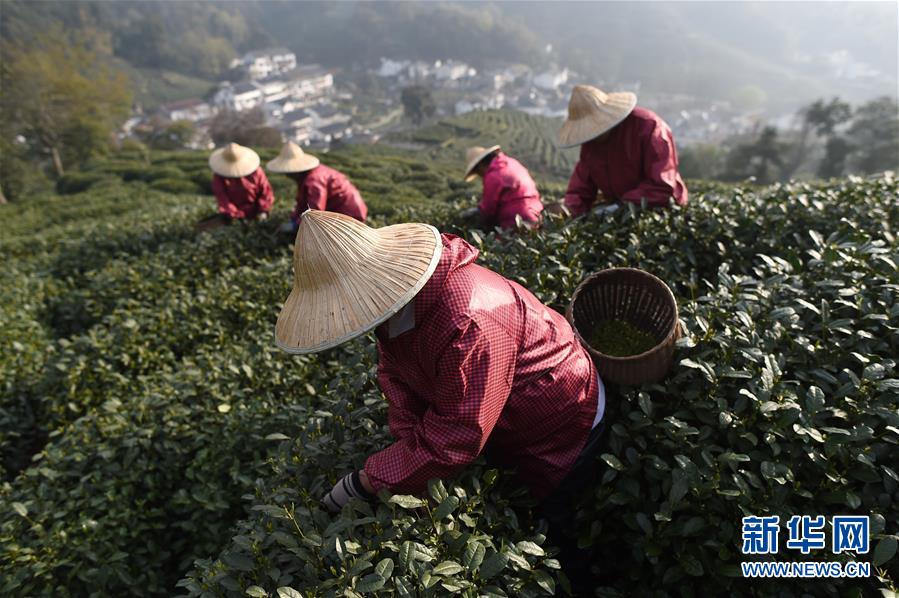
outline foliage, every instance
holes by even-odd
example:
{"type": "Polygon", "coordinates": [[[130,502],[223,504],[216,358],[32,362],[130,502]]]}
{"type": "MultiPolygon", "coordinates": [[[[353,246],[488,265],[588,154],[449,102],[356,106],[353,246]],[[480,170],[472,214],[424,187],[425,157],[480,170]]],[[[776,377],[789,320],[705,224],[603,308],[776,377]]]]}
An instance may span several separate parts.
{"type": "Polygon", "coordinates": [[[210,122],[209,133],[214,143],[218,146],[231,142],[247,146],[280,147],[282,140],[281,134],[276,129],[266,126],[266,118],[262,109],[257,107],[251,110],[236,112],[224,110],[217,113],[210,122]]]}
{"type": "Polygon", "coordinates": [[[730,151],[727,157],[727,164],[724,178],[728,180],[739,180],[751,177],[763,185],[780,179],[773,167],[782,167],[784,163],[785,144],[778,139],[778,130],[771,126],[765,126],[754,141],[738,145],[730,151]]]}
{"type": "Polygon", "coordinates": [[[131,2],[121,5],[112,3],[48,1],[36,5],[27,2],[12,1],[4,3],[4,18],[0,25],[4,39],[25,40],[54,27],[103,43],[102,53],[116,57],[137,68],[172,70],[202,78],[212,78],[224,71],[239,49],[266,45],[270,40],[253,19],[246,19],[237,5],[202,3],[197,2],[162,4],[151,2],[131,2]]]}
{"type": "Polygon", "coordinates": [[[502,145],[505,151],[522,162],[535,173],[556,177],[567,177],[573,169],[578,155],[578,149],[559,149],[554,140],[562,121],[511,110],[474,111],[464,115],[440,120],[437,124],[419,129],[409,134],[393,135],[394,140],[423,144],[432,157],[454,162],[463,169],[465,150],[475,144],[487,147],[496,144],[502,145]]]}
{"type": "MultiPolygon", "coordinates": [[[[326,595],[346,584],[356,592],[443,593],[453,587],[472,594],[538,595],[565,584],[522,495],[509,476],[477,466],[432,492],[429,502],[408,498],[350,506],[334,517],[323,513],[317,501],[329,485],[386,442],[385,406],[375,385],[371,337],[317,356],[290,357],[271,346],[272,324],[290,286],[291,248],[277,244],[264,224],[233,226],[196,237],[191,225],[212,208],[211,198],[149,189],[171,178],[193,182],[205,170],[206,153],[152,152],[148,164],[137,154],[91,162],[87,171],[111,177],[79,195],[47,196],[0,207],[0,247],[6,260],[0,279],[0,593],[15,595],[173,595],[177,579],[193,595],[326,595]]],[[[465,236],[481,250],[479,262],[522,284],[559,310],[586,274],[607,266],[638,266],[667,280],[678,299],[684,334],[673,371],[662,385],[621,389],[619,403],[609,405],[610,440],[598,464],[603,480],[580,509],[581,540],[597,549],[605,595],[804,595],[809,587],[759,582],[750,587],[731,576],[739,558],[739,519],[745,513],[871,514],[876,544],[889,543],[899,523],[896,355],[899,348],[897,289],[899,186],[892,178],[752,187],[691,183],[691,204],[664,212],[631,208],[568,222],[549,216],[543,229],[512,237],[462,229],[455,215],[473,202],[453,163],[426,161],[392,149],[348,148],[321,157],[348,174],[368,201],[374,224],[420,219],[465,236]]],[[[896,583],[895,559],[879,563],[879,579],[815,581],[820,595],[868,594],[896,583]]],[[[277,218],[292,207],[292,182],[275,177],[277,218]]],[[[559,196],[561,186],[543,183],[548,197],[559,196]]]]}
{"type": "Polygon", "coordinates": [[[123,75],[112,70],[87,46],[67,42],[62,30],[49,30],[28,41],[27,45],[4,40],[0,49],[3,58],[0,70],[0,86],[3,90],[0,106],[2,117],[2,133],[7,139],[22,135],[35,157],[51,156],[58,176],[64,174],[63,165],[69,162],[81,163],[95,155],[104,153],[109,149],[112,132],[127,116],[130,106],[131,95],[123,75]]]}
{"type": "Polygon", "coordinates": [[[57,192],[63,195],[67,195],[79,193],[89,190],[95,185],[103,181],[111,180],[111,177],[104,173],[98,172],[75,172],[64,175],[57,180],[56,185],[57,192]]]}
{"type": "Polygon", "coordinates": [[[432,117],[436,111],[436,105],[430,90],[426,87],[421,85],[417,85],[404,88],[401,93],[401,99],[406,117],[410,119],[414,124],[419,125],[425,120],[432,117]]]}
{"type": "Polygon", "coordinates": [[[43,172],[30,163],[27,147],[23,144],[0,133],[0,204],[10,201],[16,201],[26,199],[31,194],[46,188],[49,182],[43,172]]]}
{"type": "Polygon", "coordinates": [[[159,119],[153,119],[136,132],[138,136],[149,148],[163,150],[173,150],[182,149],[189,144],[194,135],[194,125],[189,121],[178,121],[172,122],[159,119]]]}
{"type": "Polygon", "coordinates": [[[899,109],[896,98],[882,97],[860,106],[856,111],[847,133],[849,141],[857,150],[849,159],[850,165],[862,173],[875,173],[887,170],[899,171],[899,109]]]}
{"type": "Polygon", "coordinates": [[[306,417],[302,431],[290,443],[282,432],[268,436],[273,443],[281,441],[272,474],[244,498],[252,505],[249,518],[239,524],[236,536],[217,560],[199,560],[192,578],[181,583],[192,595],[217,594],[239,596],[251,591],[261,595],[282,595],[291,589],[305,594],[333,595],[348,587],[351,595],[380,591],[406,595],[430,596],[461,592],[465,595],[490,592],[517,596],[538,595],[544,587],[553,587],[558,562],[544,555],[542,535],[529,534],[520,526],[517,516],[533,503],[523,490],[501,483],[496,488],[497,471],[474,467],[448,486],[438,480],[429,485],[429,501],[410,496],[386,496],[378,505],[355,501],[336,516],[324,511],[320,498],[337,480],[334,474],[361,467],[364,457],[390,441],[383,425],[386,407],[374,382],[374,349],[369,343],[342,357],[342,371],[331,381],[306,417]]]}

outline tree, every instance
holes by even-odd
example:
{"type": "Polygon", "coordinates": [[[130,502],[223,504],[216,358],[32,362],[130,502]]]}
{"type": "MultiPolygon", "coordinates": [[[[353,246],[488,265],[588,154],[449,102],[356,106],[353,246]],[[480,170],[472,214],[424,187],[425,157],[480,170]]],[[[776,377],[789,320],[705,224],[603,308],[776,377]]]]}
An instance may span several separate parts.
{"type": "Polygon", "coordinates": [[[829,103],[826,103],[822,100],[818,100],[806,108],[803,113],[805,122],[819,135],[824,137],[828,137],[834,134],[835,128],[849,119],[852,113],[851,108],[849,104],[840,100],[838,97],[833,97],[829,103]]]}
{"type": "MultiPolygon", "coordinates": [[[[834,97],[828,102],[820,99],[799,111],[802,121],[802,127],[799,137],[799,141],[796,145],[789,162],[783,166],[783,178],[791,178],[806,159],[808,152],[808,144],[812,131],[821,137],[829,139],[835,134],[835,129],[848,120],[851,115],[851,108],[848,103],[841,101],[838,97],[834,97]]],[[[835,167],[834,163],[826,168],[835,167]]],[[[835,150],[837,145],[833,145],[835,150]]],[[[830,157],[834,158],[836,154],[830,157]]]]}
{"type": "Polygon", "coordinates": [[[190,121],[171,121],[155,118],[138,131],[138,137],[150,148],[162,150],[170,150],[181,149],[188,145],[196,132],[193,125],[190,121]]]}
{"type": "Polygon", "coordinates": [[[726,152],[720,145],[708,143],[695,143],[679,149],[679,171],[684,178],[697,179],[715,179],[720,175],[725,159],[726,152]]]}
{"type": "Polygon", "coordinates": [[[424,120],[433,116],[436,111],[436,106],[432,95],[429,89],[423,86],[417,85],[404,88],[401,95],[401,99],[406,116],[410,118],[414,124],[418,125],[424,120]]]}
{"type": "Polygon", "coordinates": [[[142,66],[154,68],[162,67],[170,58],[170,53],[166,44],[164,27],[162,21],[158,15],[146,15],[145,17],[133,19],[123,30],[116,39],[114,44],[115,54],[136,66],[142,66]]]}
{"type": "Polygon", "coordinates": [[[126,78],[99,59],[96,54],[83,45],[68,42],[61,29],[53,29],[39,36],[28,45],[4,41],[0,47],[0,86],[3,90],[0,102],[3,135],[16,138],[21,135],[34,154],[51,158],[57,176],[63,176],[65,161],[80,162],[95,154],[105,152],[111,145],[114,131],[129,114],[132,95],[126,78]]]}
{"type": "Polygon", "coordinates": [[[856,148],[850,158],[850,163],[855,170],[865,173],[877,173],[882,171],[899,169],[899,112],[895,98],[881,97],[857,108],[855,115],[847,132],[847,138],[856,148]]]}
{"type": "Polygon", "coordinates": [[[847,157],[850,155],[854,148],[844,137],[833,135],[828,138],[825,149],[825,156],[821,161],[817,173],[819,177],[826,178],[838,177],[844,173],[847,157]]]}
{"type": "Polygon", "coordinates": [[[728,156],[725,178],[734,180],[753,176],[758,183],[766,184],[778,179],[772,172],[772,166],[783,167],[784,144],[778,138],[777,128],[766,126],[754,142],[741,144],[735,147],[728,156]]]}
{"type": "Polygon", "coordinates": [[[264,113],[260,108],[241,112],[221,111],[211,120],[209,129],[212,140],[218,146],[231,142],[246,146],[267,147],[277,147],[281,145],[282,139],[280,132],[276,129],[266,126],[264,113]]]}

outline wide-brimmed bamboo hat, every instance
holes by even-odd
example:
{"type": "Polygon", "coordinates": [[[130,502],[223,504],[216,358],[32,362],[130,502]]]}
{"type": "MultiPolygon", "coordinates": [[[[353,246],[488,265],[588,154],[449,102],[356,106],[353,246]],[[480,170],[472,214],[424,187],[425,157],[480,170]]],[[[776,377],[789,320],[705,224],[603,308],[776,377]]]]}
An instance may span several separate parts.
{"type": "Polygon", "coordinates": [[[234,143],[230,143],[225,146],[216,150],[211,154],[208,162],[211,169],[218,175],[231,178],[243,177],[253,173],[259,167],[260,157],[256,152],[249,148],[234,143]]]}
{"type": "Polygon", "coordinates": [[[412,300],[433,274],[442,253],[440,233],[432,226],[420,223],[405,223],[375,229],[343,214],[308,209],[302,216],[295,243],[294,268],[294,286],[281,311],[276,324],[275,339],[278,347],[292,354],[313,353],[334,347],[367,332],[388,319],[412,300]]]}
{"type": "Polygon", "coordinates": [[[279,173],[289,173],[304,172],[313,169],[321,163],[317,157],[307,154],[294,142],[288,140],[283,146],[278,156],[274,159],[268,162],[266,167],[268,171],[279,173]]]}
{"type": "Polygon", "coordinates": [[[466,153],[466,169],[464,175],[464,180],[467,182],[473,180],[477,175],[472,173],[472,170],[476,167],[478,163],[491,153],[500,149],[501,145],[495,145],[487,148],[476,146],[469,148],[466,153]]]}
{"type": "Polygon", "coordinates": [[[558,144],[562,147],[573,147],[587,142],[601,135],[618,124],[631,113],[636,104],[636,95],[630,92],[606,93],[595,87],[587,85],[576,85],[573,90],[568,107],[568,116],[558,134],[558,144]]]}

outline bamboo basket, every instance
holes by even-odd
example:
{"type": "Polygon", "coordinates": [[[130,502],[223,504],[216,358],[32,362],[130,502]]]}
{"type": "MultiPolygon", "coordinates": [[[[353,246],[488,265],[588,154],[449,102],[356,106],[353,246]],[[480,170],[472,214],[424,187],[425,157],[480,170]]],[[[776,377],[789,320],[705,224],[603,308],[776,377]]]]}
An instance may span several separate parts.
{"type": "Polygon", "coordinates": [[[600,271],[589,276],[578,285],[569,304],[566,315],[580,341],[592,357],[602,378],[617,384],[630,385],[659,382],[665,377],[673,362],[675,344],[680,336],[677,305],[672,291],[662,280],[642,270],[631,268],[614,268],[600,271]],[[654,336],[657,343],[655,347],[641,354],[625,357],[617,357],[604,354],[591,346],[586,340],[599,323],[607,320],[623,320],[654,336]]]}

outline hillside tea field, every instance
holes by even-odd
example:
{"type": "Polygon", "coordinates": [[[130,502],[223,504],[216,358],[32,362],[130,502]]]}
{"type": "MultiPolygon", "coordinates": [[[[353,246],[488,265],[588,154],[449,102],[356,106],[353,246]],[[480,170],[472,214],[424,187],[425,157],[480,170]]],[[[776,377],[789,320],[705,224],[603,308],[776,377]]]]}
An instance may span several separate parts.
{"type": "Polygon", "coordinates": [[[523,112],[504,110],[473,111],[461,116],[444,119],[435,124],[407,133],[394,134],[390,139],[420,144],[430,158],[456,162],[461,170],[466,148],[477,145],[488,147],[498,143],[510,154],[536,173],[556,177],[568,177],[577,161],[579,149],[561,149],[555,145],[555,135],[562,120],[531,116],[523,112]]]}
{"type": "MultiPolygon", "coordinates": [[[[387,442],[386,405],[375,383],[375,350],[371,337],[315,356],[291,357],[273,347],[273,325],[292,278],[290,247],[276,244],[267,225],[232,226],[196,237],[192,223],[212,211],[213,198],[155,184],[157,180],[200,180],[206,156],[146,156],[158,179],[127,175],[132,157],[95,165],[97,180],[83,189],[0,207],[0,277],[0,595],[257,596],[461,595],[534,596],[563,593],[567,582],[530,511],[533,502],[508,473],[478,463],[455,479],[430,484],[428,495],[352,504],[337,515],[326,514],[318,500],[338,479],[387,442]]],[[[541,231],[514,238],[461,229],[455,214],[473,200],[451,171],[392,151],[368,158],[355,148],[327,158],[358,182],[378,224],[419,219],[464,236],[481,250],[480,262],[525,285],[556,309],[561,309],[586,273],[610,266],[638,266],[668,281],[678,299],[683,329],[674,367],[664,384],[620,389],[620,401],[607,407],[610,435],[598,464],[602,481],[578,509],[580,543],[595,548],[604,596],[869,596],[895,588],[899,579],[899,376],[895,357],[899,354],[899,184],[891,178],[753,188],[694,184],[689,207],[662,212],[631,208],[574,221],[551,219],[541,231]],[[739,578],[741,516],[870,514],[872,529],[872,578],[861,580],[750,581],[739,578]]],[[[293,190],[279,182],[277,216],[285,216],[293,190]]],[[[781,560],[810,558],[781,550],[781,560]]],[[[819,560],[854,558],[812,553],[819,560]]]]}

